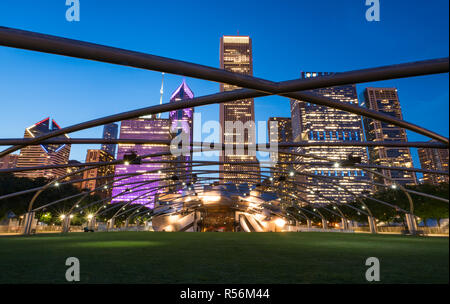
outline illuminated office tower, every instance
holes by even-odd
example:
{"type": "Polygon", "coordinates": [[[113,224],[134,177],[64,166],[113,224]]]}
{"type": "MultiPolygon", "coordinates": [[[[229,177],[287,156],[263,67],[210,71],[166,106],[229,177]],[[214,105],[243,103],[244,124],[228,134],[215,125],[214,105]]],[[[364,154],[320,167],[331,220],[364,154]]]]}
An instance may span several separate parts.
{"type": "MultiPolygon", "coordinates": [[[[148,207],[153,207],[156,194],[166,191],[163,187],[166,183],[162,181],[148,182],[153,180],[157,180],[164,177],[164,174],[159,174],[157,170],[162,170],[169,165],[163,163],[131,164],[128,165],[123,164],[115,166],[115,180],[112,195],[112,203],[121,202],[131,202],[134,204],[149,204],[148,207]],[[145,173],[128,178],[123,180],[125,174],[134,174],[136,173],[145,173]],[[124,194],[114,198],[114,196],[124,192],[124,194]]],[[[136,119],[122,121],[120,131],[120,139],[136,139],[159,140],[170,140],[169,119],[160,119],[155,117],[143,117],[136,119]]],[[[138,156],[142,156],[152,154],[170,152],[169,146],[162,144],[119,144],[117,158],[118,161],[124,159],[124,155],[129,155],[134,152],[138,156]]],[[[159,161],[169,159],[171,156],[157,156],[145,159],[142,161],[159,161]]]]}
{"type": "MultiPolygon", "coordinates": [[[[21,149],[17,162],[17,168],[53,165],[67,164],[69,159],[70,150],[71,146],[64,144],[43,144],[39,145],[28,146],[21,149]]],[[[52,119],[47,118],[25,129],[24,139],[34,138],[50,132],[61,129],[59,125],[52,119]]],[[[52,179],[62,176],[66,174],[66,168],[57,168],[55,169],[46,169],[21,172],[17,172],[16,176],[22,177],[35,178],[42,177],[52,179]]],[[[66,135],[61,135],[54,139],[63,138],[70,138],[66,135]]]]}
{"type": "MultiPolygon", "coordinates": [[[[230,155],[225,155],[221,152],[220,160],[230,162],[243,162],[256,161],[256,155],[248,150],[248,145],[255,145],[256,141],[256,137],[254,125],[254,100],[250,98],[220,104],[220,121],[222,129],[221,139],[224,144],[232,144],[236,147],[230,155]],[[226,122],[241,123],[250,128],[245,128],[241,131],[236,129],[226,130],[226,122]],[[236,145],[245,145],[242,153],[238,151],[236,145]]],[[[252,50],[252,41],[250,37],[246,36],[222,36],[220,43],[220,65],[222,69],[233,72],[248,75],[253,75],[252,50]]],[[[254,168],[237,164],[224,164],[220,166],[220,175],[224,182],[233,181],[233,178],[246,178],[248,175],[242,172],[254,171],[259,172],[258,168],[254,168]]],[[[220,84],[220,92],[238,89],[236,86],[225,84],[220,84]]]]}
{"type": "MultiPolygon", "coordinates": [[[[181,133],[186,133],[189,139],[189,143],[193,143],[193,118],[194,108],[186,108],[174,111],[170,111],[169,115],[170,125],[170,130],[172,137],[178,136],[181,133]]],[[[174,163],[175,174],[181,177],[180,180],[186,183],[191,182],[192,165],[188,162],[192,160],[193,154],[191,149],[190,155],[181,155],[174,158],[175,161],[186,161],[186,163],[174,163]]],[[[170,99],[170,103],[187,101],[194,98],[194,94],[184,80],[181,84],[173,93],[170,99]]]]}
{"type": "MultiPolygon", "coordinates": [[[[97,194],[102,198],[110,197],[111,193],[112,185],[109,184],[113,181],[114,168],[114,164],[109,166],[103,166],[85,171],[84,171],[83,175],[83,179],[90,179],[82,182],[82,189],[86,189],[93,190],[104,185],[108,185],[91,193],[91,195],[97,194]],[[95,179],[101,177],[105,177],[107,178],[95,179]]],[[[88,149],[86,157],[86,163],[108,162],[114,161],[114,157],[112,155],[105,151],[97,149],[88,149]]]]}
{"type": "MultiPolygon", "coordinates": [[[[109,123],[111,124],[104,125],[103,134],[103,139],[117,139],[118,133],[118,125],[115,123],[109,123]]],[[[108,152],[108,153],[114,157],[115,157],[116,149],[116,144],[102,144],[101,146],[101,150],[108,152]]]]}
{"type": "MultiPolygon", "coordinates": [[[[364,100],[362,104],[369,109],[374,110],[398,119],[403,119],[402,113],[396,88],[370,88],[365,89],[363,94],[364,100]]],[[[385,166],[404,167],[412,168],[413,164],[411,154],[409,148],[386,147],[380,146],[378,147],[369,147],[369,160],[372,164],[385,166]]],[[[367,141],[384,141],[407,142],[407,135],[404,129],[391,124],[366,118],[364,118],[364,127],[367,141]]],[[[384,175],[398,183],[403,184],[417,184],[416,177],[414,172],[390,170],[378,170],[384,175]]],[[[388,185],[392,184],[389,180],[374,176],[374,180],[388,185]]]]}
{"type": "MultiPolygon", "coordinates": [[[[420,161],[422,169],[437,171],[449,171],[449,150],[447,149],[423,148],[419,148],[418,151],[420,161]]],[[[425,183],[430,183],[436,185],[440,183],[449,183],[449,175],[439,175],[427,173],[423,173],[423,179],[425,183]]],[[[430,142],[435,142],[435,140],[431,140],[430,142]]]]}
{"type": "Polygon", "coordinates": [[[0,158],[0,169],[8,169],[15,168],[17,163],[18,157],[20,155],[16,154],[10,154],[0,158]]]}
{"type": "MultiPolygon", "coordinates": [[[[361,158],[362,163],[367,163],[367,156],[365,147],[349,146],[333,147],[317,146],[295,148],[297,152],[330,159],[333,163],[301,156],[296,156],[296,162],[312,162],[316,165],[296,165],[296,170],[311,175],[309,176],[300,176],[296,179],[304,185],[298,189],[303,192],[302,197],[309,202],[316,203],[328,203],[332,200],[343,203],[353,202],[354,197],[349,193],[330,187],[330,183],[325,180],[332,177],[341,186],[356,194],[366,191],[370,191],[370,186],[366,183],[368,176],[361,170],[355,168],[345,167],[338,165],[350,157],[361,158]]],[[[329,107],[316,105],[305,101],[291,99],[291,107],[292,129],[294,142],[304,141],[309,142],[327,142],[362,141],[363,135],[361,117],[358,115],[329,107]]],[[[358,105],[357,95],[355,85],[342,86],[318,89],[307,91],[313,94],[353,105],[358,105]]],[[[301,72],[301,78],[320,77],[331,73],[313,72],[301,72]]]]}
{"type": "MultiPolygon", "coordinates": [[[[270,117],[268,121],[268,125],[269,139],[270,143],[276,142],[279,143],[288,143],[293,141],[292,134],[292,125],[291,118],[281,117],[270,117]]],[[[294,158],[292,155],[273,152],[270,152],[271,159],[276,167],[288,173],[293,170],[293,165],[287,164],[293,162],[294,158]]],[[[276,172],[272,172],[272,176],[275,184],[280,182],[276,180],[281,176],[286,176],[286,173],[281,174],[276,172]]],[[[278,148],[281,150],[291,150],[291,148],[278,148]]]]}

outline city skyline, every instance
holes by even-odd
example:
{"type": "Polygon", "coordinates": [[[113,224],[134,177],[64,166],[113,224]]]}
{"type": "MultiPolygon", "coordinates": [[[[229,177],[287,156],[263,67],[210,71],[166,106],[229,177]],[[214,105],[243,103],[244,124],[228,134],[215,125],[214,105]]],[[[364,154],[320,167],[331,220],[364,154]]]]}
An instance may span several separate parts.
{"type": "Polygon", "coordinates": [[[208,301],[281,302],[280,296],[297,299],[304,284],[369,285],[378,284],[448,284],[449,239],[449,0],[422,2],[407,0],[312,1],[302,0],[155,1],[117,1],[53,0],[31,1],[4,0],[0,2],[0,113],[6,114],[0,122],[0,260],[5,265],[0,273],[0,283],[11,284],[136,284],[163,294],[169,301],[208,301]]]}
{"type": "MultiPolygon", "coordinates": [[[[119,46],[177,58],[217,67],[217,43],[222,35],[236,33],[238,29],[241,34],[252,36],[255,76],[279,79],[296,79],[300,70],[325,70],[342,71],[415,60],[448,56],[448,38],[448,19],[440,16],[448,5],[445,1],[416,7],[390,3],[382,4],[386,10],[381,23],[369,24],[364,19],[364,5],[344,7],[330,2],[328,6],[321,7],[317,4],[296,4],[296,9],[277,8],[279,13],[288,15],[294,10],[311,30],[297,35],[299,28],[287,26],[286,21],[261,30],[262,22],[242,18],[242,13],[232,17],[226,26],[212,21],[209,28],[196,37],[189,35],[181,38],[184,45],[199,45],[201,48],[185,47],[182,51],[175,46],[181,43],[170,38],[177,35],[181,21],[176,20],[163,29],[152,28],[142,36],[150,39],[137,40],[130,37],[122,37],[120,41],[115,40],[99,27],[94,15],[102,15],[101,9],[92,7],[88,2],[83,4],[83,19],[77,24],[70,24],[62,18],[48,18],[57,14],[61,7],[45,4],[45,12],[35,16],[26,6],[6,1],[0,5],[8,5],[8,10],[16,10],[25,16],[23,20],[12,19],[0,10],[4,25],[119,46]],[[338,36],[327,41],[318,39],[324,31],[313,26],[318,13],[321,17],[321,28],[329,27],[333,31],[357,37],[358,42],[344,52],[338,50],[343,45],[338,36]],[[382,37],[387,46],[390,42],[396,46],[395,50],[370,43],[369,37],[382,37]],[[413,33],[424,38],[419,42],[398,33],[413,33]],[[329,56],[326,51],[330,45],[335,45],[337,50],[329,56]],[[32,27],[27,20],[35,20],[32,27]],[[152,37],[158,37],[159,44],[152,37]],[[274,54],[284,54],[276,58],[274,54]]],[[[8,128],[0,128],[0,136],[4,138],[19,138],[23,135],[17,130],[33,123],[45,111],[58,119],[61,125],[68,126],[98,115],[105,115],[158,103],[161,74],[118,67],[112,67],[92,62],[83,62],[79,64],[77,60],[66,62],[64,58],[23,51],[17,52],[2,47],[0,57],[9,58],[4,67],[9,79],[0,79],[9,86],[3,86],[4,110],[18,117],[8,128]],[[29,114],[19,116],[9,104],[14,104],[29,108],[29,114]],[[56,104],[63,99],[69,107],[70,116],[56,104]],[[42,83],[44,79],[50,82],[52,90],[42,83]],[[80,90],[73,90],[72,83],[77,83],[80,90]],[[18,74],[27,75],[23,81],[18,79],[18,74]],[[81,109],[92,108],[92,114],[81,109]],[[16,89],[18,85],[25,85],[25,89],[16,89]],[[84,94],[87,87],[91,91],[89,95],[84,94]],[[89,88],[95,83],[95,90],[89,88]],[[70,105],[80,105],[80,109],[70,105]]],[[[397,80],[385,81],[356,86],[359,94],[366,86],[397,87],[402,102],[406,121],[422,120],[425,127],[448,136],[448,119],[444,116],[448,109],[448,74],[397,80]],[[437,107],[444,109],[436,114],[432,114],[437,107]]],[[[275,96],[255,99],[255,117],[257,121],[266,121],[271,116],[289,116],[289,99],[275,96]]],[[[191,87],[199,96],[218,92],[218,84],[188,78],[191,87]]],[[[120,23],[123,28],[119,28],[110,21],[101,19],[112,31],[127,32],[135,29],[136,23],[145,23],[149,21],[134,18],[132,23],[120,23]]],[[[86,150],[97,146],[79,145],[72,147],[71,159],[83,161],[86,150]]],[[[69,134],[73,137],[101,138],[101,128],[69,134]]],[[[198,112],[208,116],[217,115],[218,105],[199,107],[198,112]]],[[[175,89],[182,77],[166,74],[166,86],[175,89]]],[[[407,131],[410,141],[428,140],[422,136],[407,131]]],[[[413,148],[414,166],[419,166],[417,151],[413,148]]],[[[110,13],[120,12],[121,6],[112,5],[110,13]]],[[[196,9],[186,6],[185,10],[195,17],[196,9]]],[[[189,25],[182,30],[188,31],[196,26],[189,25]]],[[[167,93],[163,98],[163,102],[169,102],[167,93]]],[[[243,3],[243,7],[252,7],[247,3],[243,3]]]]}

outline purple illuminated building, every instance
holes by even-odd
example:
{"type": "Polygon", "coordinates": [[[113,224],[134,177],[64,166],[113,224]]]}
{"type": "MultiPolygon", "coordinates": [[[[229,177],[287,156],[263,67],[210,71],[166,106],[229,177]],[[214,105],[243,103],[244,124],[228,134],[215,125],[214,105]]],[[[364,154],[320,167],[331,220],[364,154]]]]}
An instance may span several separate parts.
{"type": "MultiPolygon", "coordinates": [[[[144,183],[152,180],[156,180],[164,176],[157,171],[166,168],[167,164],[155,163],[144,164],[144,163],[139,165],[130,164],[128,165],[117,165],[115,169],[116,176],[114,186],[112,193],[112,203],[123,202],[125,201],[134,204],[144,204],[153,209],[156,194],[168,191],[164,188],[165,182],[159,181],[152,182],[139,186],[140,181],[144,183]],[[141,173],[146,171],[148,173],[121,180],[124,176],[119,175],[134,173],[141,173]],[[125,194],[117,196],[124,192],[125,194]]],[[[121,121],[120,139],[137,139],[160,140],[170,140],[169,123],[169,119],[162,119],[154,117],[142,117],[137,119],[121,121]]],[[[139,156],[150,154],[169,152],[169,146],[158,144],[119,144],[117,158],[119,160],[123,159],[125,155],[134,152],[139,156]]],[[[144,161],[148,160],[155,161],[169,159],[169,155],[144,159],[144,161]]]]}
{"type": "MultiPolygon", "coordinates": [[[[194,108],[187,108],[175,111],[169,112],[170,130],[173,138],[183,132],[189,135],[189,142],[192,143],[193,141],[193,118],[194,108]]],[[[170,102],[180,102],[190,100],[194,98],[194,94],[193,93],[184,80],[181,84],[174,92],[171,96],[170,102]]],[[[180,180],[187,183],[191,181],[190,173],[192,172],[192,168],[190,163],[177,163],[173,166],[175,166],[177,175],[180,176],[180,180]]],[[[191,150],[190,155],[181,155],[175,158],[175,160],[180,161],[191,161],[193,154],[191,150]]]]}

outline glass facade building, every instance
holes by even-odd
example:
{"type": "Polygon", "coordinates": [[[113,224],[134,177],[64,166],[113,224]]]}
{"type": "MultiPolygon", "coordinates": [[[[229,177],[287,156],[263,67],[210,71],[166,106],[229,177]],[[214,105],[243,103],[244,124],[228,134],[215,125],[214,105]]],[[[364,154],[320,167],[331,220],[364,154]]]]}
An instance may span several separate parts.
{"type": "MultiPolygon", "coordinates": [[[[118,135],[118,124],[114,123],[104,125],[103,134],[103,139],[117,139],[118,135]]],[[[114,157],[115,157],[116,149],[116,144],[102,144],[101,146],[101,150],[108,152],[108,153],[114,157]]]]}
{"type": "MultiPolygon", "coordinates": [[[[150,182],[164,177],[157,172],[167,167],[168,163],[143,163],[141,164],[131,164],[127,165],[123,164],[115,166],[115,178],[114,187],[112,193],[112,203],[122,202],[126,201],[135,204],[145,204],[150,207],[154,207],[155,198],[157,194],[167,191],[163,187],[167,183],[163,181],[150,182]],[[144,173],[126,179],[122,179],[124,174],[133,174],[135,173],[144,173]],[[127,193],[130,188],[134,190],[127,193]]],[[[120,139],[137,139],[160,140],[170,140],[170,132],[169,119],[160,119],[155,117],[149,118],[142,118],[122,121],[120,131],[120,139]]],[[[117,158],[118,160],[122,160],[124,156],[133,152],[139,156],[151,154],[170,152],[169,146],[162,144],[119,144],[117,158]]],[[[144,159],[144,161],[150,161],[167,160],[171,156],[157,156],[144,159]]]]}
{"type": "MultiPolygon", "coordinates": [[[[365,89],[363,96],[364,100],[362,105],[369,109],[377,111],[399,119],[403,119],[402,113],[396,88],[374,88],[370,87],[365,89]]],[[[411,154],[409,148],[383,147],[368,147],[370,164],[386,166],[405,167],[412,168],[413,164],[411,154]]],[[[364,118],[364,128],[367,141],[390,141],[407,142],[407,135],[404,129],[391,124],[367,118],[364,118]]],[[[409,184],[417,184],[415,172],[388,170],[379,170],[382,174],[392,179],[396,182],[404,185],[409,184]]],[[[389,180],[374,176],[374,180],[387,185],[392,184],[389,180]]]]}
{"type": "MultiPolygon", "coordinates": [[[[189,139],[189,143],[193,143],[193,118],[194,108],[186,108],[175,111],[170,111],[169,115],[171,136],[173,138],[181,133],[187,134],[189,139]]],[[[187,183],[191,182],[192,165],[188,161],[192,161],[193,154],[192,151],[187,155],[181,155],[174,158],[175,161],[180,161],[180,163],[174,163],[175,174],[179,176],[181,180],[187,183]],[[182,161],[186,161],[186,163],[182,163],[182,161]]],[[[184,80],[183,80],[182,84],[175,90],[171,96],[170,101],[171,103],[176,102],[181,102],[190,100],[194,98],[194,94],[184,80]]]]}
{"type": "MultiPolygon", "coordinates": [[[[296,162],[314,162],[316,165],[296,165],[296,170],[308,174],[308,176],[298,175],[297,182],[303,185],[298,189],[302,192],[302,198],[311,203],[328,203],[332,200],[342,204],[354,201],[354,196],[347,192],[331,187],[329,182],[325,181],[326,177],[332,178],[341,186],[356,194],[372,190],[367,183],[369,176],[359,169],[339,166],[334,165],[346,160],[350,156],[360,158],[363,163],[367,162],[366,147],[348,146],[337,147],[313,146],[294,148],[298,153],[331,159],[333,163],[301,156],[295,156],[296,162]]],[[[294,142],[330,142],[353,141],[363,141],[363,134],[361,116],[333,108],[313,104],[305,101],[291,99],[292,130],[294,142]]],[[[308,92],[319,96],[323,96],[340,102],[358,105],[357,93],[355,85],[346,85],[327,88],[315,89],[308,92]]],[[[300,77],[305,78],[325,76],[331,74],[324,72],[302,72],[300,77]]]]}
{"type": "MultiPolygon", "coordinates": [[[[270,143],[274,142],[281,143],[288,143],[293,141],[292,134],[292,125],[291,118],[281,117],[270,117],[268,121],[268,125],[269,139],[270,143]]],[[[275,152],[270,153],[272,164],[281,170],[288,172],[294,169],[293,165],[287,164],[294,161],[294,157],[292,155],[279,153],[275,152]]],[[[282,174],[276,172],[272,172],[272,176],[274,179],[274,184],[278,184],[277,179],[282,175],[286,176],[286,173],[282,174]]],[[[280,148],[280,150],[292,150],[292,148],[280,148]]]]}
{"type": "MultiPolygon", "coordinates": [[[[221,137],[222,143],[229,144],[233,144],[233,153],[221,153],[220,157],[220,161],[231,162],[241,162],[256,161],[256,154],[248,149],[248,145],[256,145],[256,139],[254,105],[254,99],[244,99],[231,102],[220,103],[220,121],[222,129],[222,133],[221,137]],[[237,122],[243,124],[244,128],[242,129],[231,128],[226,126],[237,122]],[[244,149],[237,149],[236,145],[244,145],[244,149]]],[[[252,41],[250,37],[246,36],[222,36],[220,43],[220,67],[225,70],[247,75],[253,75],[252,48],[252,41]]],[[[233,181],[233,178],[245,178],[248,176],[244,172],[252,171],[259,172],[258,168],[247,167],[237,164],[222,164],[220,167],[220,176],[223,182],[233,181]]],[[[220,84],[220,92],[238,89],[236,86],[225,84],[220,84]]]]}
{"type": "MultiPolygon", "coordinates": [[[[418,151],[420,161],[422,169],[438,171],[449,171],[449,150],[447,149],[421,148],[418,151]]],[[[428,183],[436,185],[440,183],[449,183],[449,175],[435,175],[437,174],[424,173],[423,176],[424,183],[428,183]]],[[[429,141],[434,143],[434,140],[429,141]]]]}

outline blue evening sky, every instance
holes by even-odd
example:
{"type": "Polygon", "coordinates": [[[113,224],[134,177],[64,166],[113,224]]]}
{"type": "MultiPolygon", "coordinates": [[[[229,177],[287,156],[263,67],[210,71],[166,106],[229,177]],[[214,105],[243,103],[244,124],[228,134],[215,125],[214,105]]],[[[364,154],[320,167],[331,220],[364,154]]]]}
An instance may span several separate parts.
{"type": "MultiPolygon", "coordinates": [[[[222,35],[236,34],[249,35],[253,40],[254,76],[279,81],[298,78],[301,71],[344,71],[449,56],[449,0],[418,1],[400,0],[381,0],[381,22],[367,22],[365,0],[241,0],[213,1],[209,0],[171,1],[138,0],[134,1],[104,0],[81,0],[81,22],[68,22],[65,18],[66,9],[65,0],[1,0],[0,5],[0,25],[114,46],[211,66],[219,68],[219,40],[222,35]]],[[[0,138],[21,138],[25,128],[50,115],[63,127],[99,117],[143,107],[158,104],[162,73],[4,47],[0,47],[0,111],[3,118],[0,122],[0,138]]],[[[397,87],[405,120],[410,121],[447,136],[449,128],[449,101],[448,74],[420,77],[357,85],[359,94],[366,86],[397,87]]],[[[289,99],[274,96],[255,99],[256,120],[265,121],[272,116],[290,116],[289,99]]],[[[215,93],[220,89],[217,83],[188,78],[187,82],[197,96],[215,93]]],[[[179,76],[166,74],[164,102],[168,102],[171,93],[183,79],[179,76]]],[[[203,115],[203,120],[219,120],[219,105],[212,105],[195,109],[203,115]]],[[[84,160],[86,148],[95,148],[100,145],[80,145],[72,147],[71,159],[84,160]]],[[[99,138],[102,134],[102,127],[71,134],[71,137],[99,138]]],[[[409,141],[426,140],[423,136],[408,132],[409,141]]],[[[415,165],[420,166],[413,150],[415,165]]]]}

